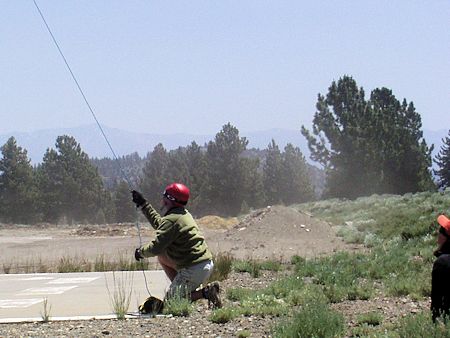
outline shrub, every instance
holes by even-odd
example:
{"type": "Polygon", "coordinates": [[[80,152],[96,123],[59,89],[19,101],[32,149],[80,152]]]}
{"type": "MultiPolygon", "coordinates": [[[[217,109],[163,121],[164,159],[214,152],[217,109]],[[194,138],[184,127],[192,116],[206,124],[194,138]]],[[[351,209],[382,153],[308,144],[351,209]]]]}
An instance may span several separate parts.
{"type": "Polygon", "coordinates": [[[242,314],[247,315],[257,315],[264,316],[269,315],[278,316],[286,314],[288,311],[288,305],[283,299],[279,299],[273,296],[268,294],[261,293],[254,296],[245,299],[241,302],[241,306],[240,310],[242,314]]]}
{"type": "Polygon", "coordinates": [[[252,259],[247,259],[249,260],[241,261],[235,261],[233,265],[233,269],[237,272],[248,272],[254,278],[255,278],[259,277],[261,269],[261,265],[257,261],[252,259]]]}
{"type": "Polygon", "coordinates": [[[193,309],[193,305],[189,298],[184,293],[181,289],[170,297],[165,300],[163,313],[168,314],[172,314],[173,316],[184,317],[188,316],[192,313],[193,309]]]}
{"type": "Polygon", "coordinates": [[[233,259],[233,258],[230,254],[226,253],[218,253],[214,258],[214,267],[213,272],[209,279],[211,281],[221,281],[227,279],[228,276],[232,269],[233,259]]]}
{"type": "Polygon", "coordinates": [[[304,280],[299,276],[293,275],[278,280],[274,282],[264,290],[264,293],[273,295],[277,298],[283,298],[289,295],[292,290],[299,290],[303,289],[304,285],[304,280]]]}
{"type": "Polygon", "coordinates": [[[256,292],[252,290],[247,288],[229,288],[231,289],[227,289],[227,296],[226,294],[227,299],[228,299],[232,301],[241,301],[253,294],[256,292]]]}
{"type": "Polygon", "coordinates": [[[282,265],[280,261],[271,260],[267,260],[260,263],[260,268],[263,270],[271,271],[275,271],[277,272],[282,270],[282,265]]]}
{"type": "Polygon", "coordinates": [[[224,308],[218,309],[213,311],[209,318],[210,322],[221,324],[226,323],[235,318],[239,315],[239,311],[235,308],[227,307],[228,308],[224,308]]]}
{"type": "Polygon", "coordinates": [[[286,299],[287,303],[293,306],[302,306],[310,303],[317,302],[326,303],[328,300],[322,290],[321,286],[313,284],[309,284],[299,289],[290,289],[288,295],[287,293],[286,299]]]}
{"type": "Polygon", "coordinates": [[[339,337],[343,335],[344,331],[344,317],[339,313],[330,309],[327,305],[319,302],[306,305],[296,314],[292,320],[287,320],[277,325],[274,329],[274,337],[286,338],[297,337],[339,337]]]}
{"type": "Polygon", "coordinates": [[[433,323],[430,312],[423,312],[414,315],[410,315],[402,319],[398,324],[396,328],[396,331],[400,337],[409,338],[421,337],[434,338],[439,338],[450,337],[450,320],[445,323],[441,322],[433,323]]]}
{"type": "Polygon", "coordinates": [[[376,326],[381,324],[383,320],[383,316],[380,312],[376,311],[366,313],[362,314],[357,317],[357,321],[359,325],[365,324],[373,326],[376,326]]]}

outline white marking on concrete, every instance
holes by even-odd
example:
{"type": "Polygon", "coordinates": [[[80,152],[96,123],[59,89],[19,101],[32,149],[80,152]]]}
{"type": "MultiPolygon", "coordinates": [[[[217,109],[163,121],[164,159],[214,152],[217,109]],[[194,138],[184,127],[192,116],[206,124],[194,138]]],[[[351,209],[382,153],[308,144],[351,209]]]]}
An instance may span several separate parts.
{"type": "Polygon", "coordinates": [[[10,299],[0,300],[0,308],[26,308],[33,305],[43,301],[42,297],[38,299],[34,298],[32,299],[10,299]]]}
{"type": "Polygon", "coordinates": [[[78,286],[63,286],[59,287],[52,287],[32,288],[26,289],[19,293],[19,295],[48,295],[53,294],[53,295],[57,294],[61,294],[69,290],[76,288],[78,286]]]}
{"type": "Polygon", "coordinates": [[[47,276],[52,278],[56,278],[55,277],[50,277],[58,274],[53,273],[18,273],[16,274],[0,274],[0,277],[3,278],[9,278],[13,279],[18,277],[22,277],[39,276],[47,276]]]}
{"type": "Polygon", "coordinates": [[[47,280],[51,280],[55,278],[49,277],[30,277],[28,278],[19,278],[15,280],[20,281],[34,281],[47,280]]]}
{"type": "Polygon", "coordinates": [[[89,283],[99,278],[100,277],[76,277],[72,278],[58,278],[47,283],[48,284],[74,284],[89,283]]]}

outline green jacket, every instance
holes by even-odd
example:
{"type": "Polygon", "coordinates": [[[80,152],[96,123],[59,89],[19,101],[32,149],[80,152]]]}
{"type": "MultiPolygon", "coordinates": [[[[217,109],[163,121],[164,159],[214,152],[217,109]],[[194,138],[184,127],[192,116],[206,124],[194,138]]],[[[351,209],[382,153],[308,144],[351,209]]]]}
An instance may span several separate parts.
{"type": "Polygon", "coordinates": [[[144,257],[150,257],[159,255],[164,253],[175,262],[178,268],[183,268],[191,266],[204,261],[212,259],[212,255],[206,243],[204,238],[191,214],[183,207],[171,208],[163,218],[148,202],[142,207],[142,211],[152,226],[156,231],[156,237],[149,243],[141,248],[141,252],[144,257]]]}

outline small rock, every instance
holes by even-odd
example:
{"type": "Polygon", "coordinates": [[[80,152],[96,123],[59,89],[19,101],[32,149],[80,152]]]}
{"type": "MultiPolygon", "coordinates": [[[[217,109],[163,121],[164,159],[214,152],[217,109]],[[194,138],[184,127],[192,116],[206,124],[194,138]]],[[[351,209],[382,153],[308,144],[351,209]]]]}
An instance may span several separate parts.
{"type": "Polygon", "coordinates": [[[106,330],[104,330],[103,329],[102,334],[107,335],[111,334],[110,333],[110,331],[106,330]]]}

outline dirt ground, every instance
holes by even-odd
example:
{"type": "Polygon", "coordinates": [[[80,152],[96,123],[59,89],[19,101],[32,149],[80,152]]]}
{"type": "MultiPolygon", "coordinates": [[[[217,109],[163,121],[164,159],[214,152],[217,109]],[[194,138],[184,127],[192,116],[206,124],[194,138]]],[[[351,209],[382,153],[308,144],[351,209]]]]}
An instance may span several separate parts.
{"type": "MultiPolygon", "coordinates": [[[[213,253],[229,253],[236,258],[273,259],[288,261],[294,254],[308,258],[320,255],[327,255],[340,250],[360,250],[355,246],[349,246],[336,236],[332,226],[312,216],[289,207],[273,206],[254,211],[242,218],[233,218],[225,219],[214,216],[208,216],[197,220],[213,253]]],[[[63,226],[43,225],[32,227],[2,224],[0,228],[0,272],[30,272],[39,265],[47,266],[56,263],[63,257],[71,257],[93,261],[101,255],[111,258],[123,257],[132,260],[134,250],[139,244],[138,228],[133,224],[96,225],[71,227],[63,226]]],[[[123,321],[114,320],[110,321],[93,320],[89,321],[7,324],[0,324],[0,336],[67,337],[102,337],[107,336],[122,337],[131,336],[154,337],[229,337],[246,336],[239,332],[250,333],[250,337],[271,337],[273,327],[281,318],[250,316],[242,316],[224,324],[215,324],[208,320],[210,311],[204,301],[198,301],[195,312],[188,317],[156,318],[140,318],[123,321]]],[[[405,315],[429,308],[429,301],[425,299],[420,301],[380,295],[368,301],[347,301],[332,305],[335,309],[344,314],[348,327],[348,334],[356,324],[356,319],[359,314],[371,311],[380,311],[387,322],[394,322],[405,315]]],[[[264,287],[281,277],[286,271],[277,272],[265,271],[256,279],[247,274],[234,272],[220,285],[225,295],[227,288],[242,287],[256,289],[264,287]]],[[[142,242],[149,241],[155,233],[145,221],[140,223],[142,242]]],[[[153,267],[158,268],[156,262],[152,261],[153,267]]],[[[231,301],[224,299],[226,305],[231,301]]]]}
{"type": "MultiPolygon", "coordinates": [[[[257,210],[240,219],[236,218],[225,219],[215,216],[207,216],[197,220],[209,246],[214,254],[228,253],[237,258],[289,260],[293,255],[308,257],[325,254],[348,248],[335,234],[333,228],[328,224],[293,208],[281,206],[274,206],[257,210]]],[[[92,261],[101,255],[109,258],[118,257],[132,258],[134,250],[140,243],[136,224],[127,224],[66,226],[40,225],[32,227],[3,224],[0,228],[0,271],[14,268],[20,266],[30,272],[29,266],[38,264],[45,265],[53,264],[63,257],[70,257],[92,261]]],[[[145,220],[139,223],[142,243],[148,242],[155,233],[145,220]]]]}

